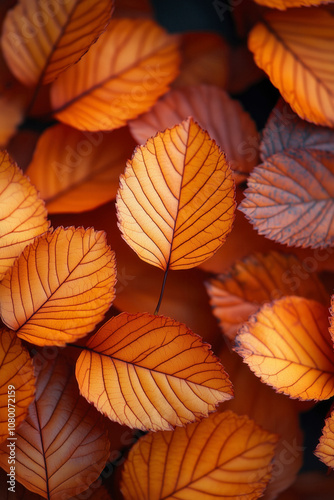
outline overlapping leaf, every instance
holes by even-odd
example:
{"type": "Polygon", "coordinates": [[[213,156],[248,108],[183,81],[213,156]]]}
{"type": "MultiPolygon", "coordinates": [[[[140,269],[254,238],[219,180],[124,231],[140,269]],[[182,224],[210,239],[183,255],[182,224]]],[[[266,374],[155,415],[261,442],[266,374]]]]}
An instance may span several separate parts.
{"type": "MultiPolygon", "coordinates": [[[[97,479],[104,467],[109,455],[110,444],[105,431],[102,416],[79,395],[75,378],[71,368],[59,355],[55,361],[49,361],[41,355],[42,362],[35,365],[38,376],[36,390],[36,400],[29,406],[29,415],[16,432],[15,449],[15,468],[16,480],[23,484],[28,489],[46,498],[53,500],[65,500],[87,489],[91,483],[97,479]]],[[[7,471],[9,470],[7,441],[0,446],[0,465],[7,471]]]]}
{"type": "Polygon", "coordinates": [[[328,300],[327,292],[315,273],[303,273],[304,279],[296,275],[295,269],[303,268],[301,263],[294,255],[285,255],[273,251],[267,254],[256,253],[247,257],[241,261],[237,261],[226,273],[222,274],[211,280],[206,285],[214,315],[216,316],[224,333],[229,339],[233,340],[238,330],[247,319],[258,310],[261,304],[288,295],[303,296],[327,304],[328,300]]]}
{"type": "Polygon", "coordinates": [[[50,83],[62,72],[71,65],[78,61],[89,48],[98,38],[109,23],[114,4],[113,0],[104,0],[97,2],[93,0],[68,0],[60,2],[48,2],[41,0],[20,0],[14,8],[8,12],[3,25],[3,30],[1,39],[3,52],[8,65],[18,80],[29,86],[36,85],[40,80],[44,83],[50,83]]]}
{"type": "Polygon", "coordinates": [[[333,345],[328,330],[328,309],[320,303],[300,297],[291,296],[279,300],[271,304],[265,304],[257,314],[251,317],[248,323],[244,324],[236,338],[236,350],[244,359],[254,373],[264,382],[274,387],[277,391],[302,400],[323,400],[334,396],[334,360],[333,345]]]}
{"type": "Polygon", "coordinates": [[[34,398],[35,390],[35,380],[32,362],[28,352],[22,345],[20,340],[16,335],[5,328],[0,329],[0,443],[9,435],[15,435],[15,430],[25,418],[27,414],[29,405],[34,398]],[[11,415],[10,426],[9,425],[9,414],[11,415]]]}
{"type": "Polygon", "coordinates": [[[130,246],[143,260],[164,270],[191,268],[210,258],[223,243],[231,230],[234,217],[235,204],[234,197],[234,184],[231,176],[231,172],[224,155],[213,140],[191,118],[149,140],[144,146],[137,148],[132,160],[128,162],[125,172],[120,181],[120,188],[117,195],[117,209],[120,228],[124,238],[130,246]]]}
{"type": "Polygon", "coordinates": [[[115,198],[119,183],[119,176],[123,172],[126,161],[131,155],[135,144],[127,129],[116,130],[111,133],[104,133],[100,132],[92,133],[88,132],[84,133],[63,124],[58,124],[46,130],[40,139],[36,147],[33,158],[26,172],[30,179],[38,189],[50,213],[57,212],[79,212],[92,209],[115,198]]]}
{"type": "Polygon", "coordinates": [[[244,180],[243,172],[250,172],[253,167],[258,164],[258,135],[255,124],[248,113],[244,111],[238,101],[231,99],[228,94],[218,87],[206,85],[199,85],[172,90],[157,102],[152,109],[129,124],[131,132],[139,144],[143,144],[147,139],[155,135],[157,131],[161,131],[170,128],[191,116],[203,128],[225,153],[228,162],[234,173],[236,180],[244,180]]]}
{"type": "Polygon", "coordinates": [[[131,449],[124,467],[121,489],[126,500],[144,500],[148,498],[152,500],[181,498],[185,500],[191,500],[195,498],[216,499],[237,499],[254,500],[260,497],[270,478],[271,462],[278,437],[262,429],[246,416],[238,416],[229,410],[220,414],[214,414],[198,423],[191,424],[184,428],[178,428],[171,432],[150,433],[139,440],[131,449]]]}
{"type": "Polygon", "coordinates": [[[281,98],[271,113],[271,114],[264,128],[262,140],[260,146],[260,153],[262,161],[275,154],[290,149],[313,149],[334,152],[334,130],[331,128],[318,126],[301,119],[294,113],[289,105],[281,98]]]}
{"type": "Polygon", "coordinates": [[[334,412],[332,412],[330,416],[326,420],[325,425],[323,429],[321,437],[315,451],[315,455],[324,463],[329,467],[334,468],[334,412]]]}
{"type": "Polygon", "coordinates": [[[271,239],[292,246],[298,246],[320,248],[333,245],[334,241],[334,154],[330,152],[310,149],[288,150],[283,153],[274,154],[261,165],[255,168],[248,180],[248,187],[245,193],[245,198],[240,205],[240,209],[252,223],[259,233],[271,239]]]}
{"type": "Polygon", "coordinates": [[[47,231],[49,224],[47,220],[47,213],[43,202],[39,197],[36,189],[12,160],[6,152],[2,151],[0,154],[0,206],[1,210],[0,231],[0,280],[26,246],[33,241],[35,237],[47,231]]]}
{"type": "Polygon", "coordinates": [[[274,11],[266,13],[264,19],[254,27],[249,37],[249,48],[254,53],[255,61],[268,75],[273,83],[280,91],[283,97],[300,117],[320,125],[334,126],[334,67],[333,63],[334,45],[334,18],[330,11],[321,8],[309,7],[307,8],[290,9],[286,12],[274,11]]]}
{"type": "Polygon", "coordinates": [[[307,6],[313,6],[330,3],[331,0],[255,0],[258,4],[277,9],[281,10],[285,10],[288,8],[307,6]]]}
{"type": "Polygon", "coordinates": [[[151,20],[137,19],[116,19],[111,21],[107,30],[79,63],[68,70],[53,84],[51,91],[52,106],[56,117],[63,122],[81,130],[109,130],[123,126],[131,119],[148,110],[160,96],[168,90],[168,85],[175,77],[178,71],[179,59],[177,40],[151,20]]]}
{"type": "Polygon", "coordinates": [[[63,345],[83,336],[92,330],[103,317],[113,301],[116,276],[114,253],[106,243],[105,232],[73,227],[66,229],[60,227],[38,238],[29,246],[24,251],[7,273],[0,285],[0,299],[2,320],[10,328],[17,331],[18,337],[38,345],[63,345]]]}
{"type": "Polygon", "coordinates": [[[334,344],[334,293],[331,297],[331,306],[330,310],[331,314],[330,321],[330,326],[329,330],[334,344]]]}
{"type": "Polygon", "coordinates": [[[76,367],[76,374],[81,394],[111,419],[128,426],[148,430],[169,430],[174,426],[182,426],[214,411],[217,404],[232,397],[231,383],[218,360],[211,352],[208,345],[202,342],[201,338],[192,332],[183,324],[169,318],[145,313],[131,314],[123,313],[108,321],[96,334],[89,339],[84,350],[79,356],[76,367]]]}

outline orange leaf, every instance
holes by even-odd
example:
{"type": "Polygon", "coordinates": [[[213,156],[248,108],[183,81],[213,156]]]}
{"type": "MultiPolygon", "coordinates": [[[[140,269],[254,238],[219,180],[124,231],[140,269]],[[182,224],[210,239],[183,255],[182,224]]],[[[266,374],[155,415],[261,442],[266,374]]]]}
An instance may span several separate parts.
{"type": "Polygon", "coordinates": [[[305,7],[313,6],[330,3],[332,0],[255,0],[258,4],[277,9],[281,10],[285,10],[289,8],[307,6],[305,7]]]}
{"type": "Polygon", "coordinates": [[[232,227],[235,207],[234,194],[234,184],[225,157],[213,140],[191,118],[179,125],[158,134],[143,146],[137,148],[120,181],[120,188],[117,195],[117,209],[120,228],[127,243],[143,260],[164,270],[191,268],[210,258],[224,242],[232,227]]]}
{"type": "Polygon", "coordinates": [[[280,99],[270,115],[263,131],[263,135],[260,147],[260,153],[262,161],[275,154],[290,149],[314,149],[334,152],[334,130],[330,128],[318,126],[301,119],[294,113],[289,105],[282,99],[280,99]]]}
{"type": "Polygon", "coordinates": [[[51,99],[55,116],[61,121],[81,130],[108,130],[121,127],[129,120],[148,110],[160,96],[166,92],[169,84],[175,77],[178,71],[179,57],[177,42],[175,38],[167,33],[153,21],[141,19],[113,19],[107,30],[79,63],[68,70],[53,85],[51,91],[51,99]]]}
{"type": "Polygon", "coordinates": [[[233,340],[238,330],[247,319],[258,310],[261,304],[288,295],[304,296],[327,304],[328,298],[327,292],[315,273],[308,274],[303,280],[294,275],[294,270],[300,266],[299,260],[294,255],[285,255],[273,251],[267,254],[256,253],[247,257],[241,261],[237,261],[226,273],[219,275],[215,279],[211,279],[206,285],[214,315],[216,316],[224,333],[229,339],[233,340]]]}
{"type": "Polygon", "coordinates": [[[110,20],[113,7],[113,0],[101,0],[97,3],[93,0],[68,0],[60,2],[46,2],[42,0],[19,0],[18,4],[8,12],[4,22],[1,42],[4,55],[8,65],[15,76],[25,85],[32,86],[41,81],[45,84],[53,81],[59,74],[79,60],[105,29],[110,20]]]}
{"type": "Polygon", "coordinates": [[[25,418],[27,414],[29,405],[34,398],[35,390],[35,380],[33,367],[31,359],[27,350],[22,346],[21,342],[14,333],[9,331],[5,328],[1,328],[0,331],[0,443],[9,435],[15,435],[15,430],[25,418]]]}
{"type": "Polygon", "coordinates": [[[321,437],[315,451],[315,455],[324,463],[329,467],[334,468],[334,412],[332,412],[330,416],[326,420],[325,425],[323,429],[321,437]]]}
{"type": "Polygon", "coordinates": [[[36,189],[4,150],[0,154],[0,205],[1,209],[0,232],[0,280],[26,246],[33,241],[35,237],[47,231],[49,224],[47,220],[47,213],[45,209],[44,203],[39,197],[36,189]]]}
{"type": "Polygon", "coordinates": [[[127,129],[116,130],[110,133],[95,132],[97,133],[82,132],[62,124],[58,124],[46,130],[39,140],[32,160],[26,173],[37,188],[45,201],[49,212],[79,212],[93,209],[115,198],[119,183],[119,176],[124,170],[124,166],[128,157],[131,156],[135,144],[127,129]]]}
{"type": "Polygon", "coordinates": [[[261,165],[255,168],[248,180],[248,187],[245,193],[245,198],[240,205],[240,209],[247,217],[259,233],[269,238],[289,246],[297,246],[317,248],[323,248],[334,244],[334,153],[319,150],[307,149],[288,150],[283,153],[274,154],[261,165]]]}
{"type": "Polygon", "coordinates": [[[234,173],[235,178],[240,182],[246,178],[242,173],[251,171],[254,166],[258,164],[258,135],[255,124],[248,113],[244,111],[238,101],[231,99],[227,93],[217,87],[205,85],[192,86],[172,90],[157,102],[151,110],[129,124],[131,132],[139,144],[143,144],[148,138],[155,135],[158,130],[162,131],[172,127],[190,116],[202,127],[225,153],[228,162],[234,173]]]}
{"type": "Polygon", "coordinates": [[[184,428],[178,428],[171,432],[150,433],[139,440],[130,451],[124,467],[121,489],[126,500],[152,500],[181,498],[185,500],[197,498],[206,499],[234,499],[255,500],[261,496],[270,478],[271,462],[278,437],[262,429],[246,416],[238,416],[229,410],[220,414],[214,414],[198,423],[193,423],[184,428]]]}
{"type": "Polygon", "coordinates": [[[265,14],[264,20],[256,25],[250,33],[248,45],[250,49],[254,54],[256,64],[266,72],[272,82],[280,91],[283,97],[300,117],[321,125],[334,126],[334,104],[333,100],[334,88],[334,69],[333,60],[334,38],[334,16],[324,8],[310,8],[289,9],[287,12],[271,11],[265,14]]]}
{"type": "Polygon", "coordinates": [[[215,410],[217,404],[232,397],[231,384],[222,366],[209,349],[209,345],[202,342],[201,338],[188,329],[185,325],[169,318],[145,313],[131,314],[123,313],[108,321],[98,332],[89,339],[84,350],[79,356],[76,367],[76,374],[81,394],[111,419],[128,426],[148,430],[167,430],[198,419],[215,410]]]}
{"type": "Polygon", "coordinates": [[[2,320],[10,328],[16,330],[19,337],[37,345],[63,345],[84,336],[93,329],[97,323],[103,319],[105,313],[109,308],[114,298],[114,290],[116,275],[114,254],[106,243],[105,233],[91,229],[73,228],[64,229],[60,227],[36,239],[34,243],[27,247],[5,276],[0,285],[0,299],[2,320]]]}
{"type": "MultiPolygon", "coordinates": [[[[110,445],[102,418],[93,407],[80,397],[74,375],[71,368],[59,355],[53,363],[42,358],[44,362],[36,367],[38,375],[36,389],[36,400],[29,406],[29,415],[16,432],[13,450],[15,447],[15,472],[16,480],[23,484],[26,488],[46,498],[54,500],[65,500],[87,489],[92,482],[96,480],[103,469],[108,458],[110,445]]],[[[10,450],[6,445],[12,441],[7,441],[0,446],[0,464],[8,473],[9,469],[8,459],[10,450]]]]}
{"type": "Polygon", "coordinates": [[[248,323],[244,324],[236,338],[236,350],[244,359],[254,373],[265,383],[274,387],[277,391],[302,400],[325,400],[334,395],[334,358],[333,347],[328,330],[328,309],[320,303],[308,299],[292,296],[281,299],[271,304],[265,304],[257,314],[251,317],[248,323]]]}

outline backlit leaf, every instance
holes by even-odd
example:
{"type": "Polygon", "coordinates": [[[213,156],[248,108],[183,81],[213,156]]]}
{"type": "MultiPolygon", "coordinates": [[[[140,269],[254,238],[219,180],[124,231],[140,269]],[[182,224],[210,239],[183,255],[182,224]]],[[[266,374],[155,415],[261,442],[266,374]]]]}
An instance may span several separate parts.
{"type": "Polygon", "coordinates": [[[328,309],[320,303],[300,297],[291,296],[279,300],[271,304],[265,304],[257,314],[251,317],[249,321],[243,325],[236,338],[236,350],[244,359],[254,373],[265,383],[274,387],[277,391],[302,400],[323,400],[334,396],[334,360],[333,345],[328,330],[328,309]]]}
{"type": "MultiPolygon", "coordinates": [[[[29,407],[29,415],[16,432],[15,449],[15,468],[16,480],[23,484],[28,489],[50,500],[65,500],[87,489],[92,482],[96,480],[102,471],[108,458],[110,445],[101,415],[79,395],[77,384],[71,368],[59,355],[55,361],[49,361],[42,357],[43,362],[36,365],[37,374],[36,399],[29,407]]],[[[8,472],[9,468],[8,459],[9,449],[6,442],[0,446],[0,465],[8,472]]]]}
{"type": "Polygon", "coordinates": [[[331,314],[330,321],[330,326],[329,330],[334,344],[334,293],[331,297],[331,306],[330,310],[331,314]]]}
{"type": "Polygon", "coordinates": [[[245,193],[245,197],[239,208],[247,217],[259,233],[269,238],[289,246],[297,246],[319,248],[333,245],[334,241],[334,153],[325,151],[309,149],[288,150],[283,153],[274,154],[261,165],[255,168],[248,179],[248,187],[245,193]]]}
{"type": "Polygon", "coordinates": [[[8,65],[18,80],[29,86],[36,85],[40,80],[44,83],[50,83],[64,70],[79,60],[105,29],[109,22],[113,8],[113,0],[104,0],[97,2],[93,0],[71,0],[52,2],[41,0],[19,0],[18,4],[8,12],[4,22],[1,42],[4,55],[8,65]]]}
{"type": "Polygon", "coordinates": [[[191,86],[172,90],[158,101],[152,109],[129,124],[131,132],[139,144],[143,144],[146,140],[160,131],[170,128],[191,116],[210,136],[224,152],[236,178],[240,181],[245,179],[242,173],[251,171],[253,167],[259,163],[258,148],[258,135],[255,124],[248,113],[244,111],[239,102],[230,98],[227,93],[217,87],[206,85],[191,86]]]}
{"type": "Polygon", "coordinates": [[[108,130],[121,127],[129,120],[148,110],[160,96],[168,90],[168,86],[177,74],[179,62],[177,39],[167,33],[153,21],[142,19],[113,19],[106,31],[80,62],[65,72],[53,85],[51,91],[52,106],[56,117],[61,121],[81,130],[108,130]]]}
{"type": "Polygon", "coordinates": [[[330,416],[326,419],[324,429],[323,427],[322,435],[317,446],[315,451],[315,455],[324,463],[329,467],[334,468],[334,412],[332,412],[330,416]]]}
{"type": "Polygon", "coordinates": [[[286,10],[287,8],[307,6],[312,6],[330,3],[332,0],[255,0],[258,4],[277,9],[282,10],[286,10]]]}
{"type": "Polygon", "coordinates": [[[117,195],[117,209],[120,228],[124,238],[129,245],[143,260],[164,270],[191,268],[210,258],[223,243],[232,227],[235,207],[233,182],[230,169],[224,155],[214,141],[191,118],[148,140],[144,146],[137,148],[120,181],[120,188],[117,195]]]}
{"type": "Polygon", "coordinates": [[[256,64],[267,73],[271,81],[279,90],[283,97],[300,117],[320,125],[334,126],[334,25],[334,17],[327,9],[310,7],[306,8],[290,9],[286,12],[272,11],[265,14],[263,21],[257,24],[250,33],[248,45],[254,55],[256,64]]]}
{"type": "Polygon", "coordinates": [[[106,243],[105,232],[73,227],[66,229],[60,227],[38,238],[29,246],[24,251],[7,273],[0,285],[0,299],[2,320],[10,328],[17,331],[18,337],[38,345],[63,345],[67,342],[72,342],[90,332],[103,317],[113,301],[116,276],[114,253],[106,243]]]}
{"type": "Polygon", "coordinates": [[[47,206],[49,213],[60,212],[79,212],[93,209],[115,198],[119,183],[119,176],[123,172],[126,161],[131,155],[135,144],[126,128],[109,133],[95,132],[82,132],[60,123],[46,130],[42,135],[35,150],[33,159],[26,172],[32,182],[38,189],[47,206]]]}
{"type": "Polygon", "coordinates": [[[81,394],[111,419],[128,426],[146,430],[167,430],[198,419],[213,411],[219,402],[230,399],[233,393],[230,382],[222,366],[209,349],[209,345],[202,342],[201,338],[188,329],[185,325],[169,318],[145,313],[131,314],[123,313],[108,321],[98,332],[89,339],[77,362],[76,374],[81,394]]]}
{"type": "Polygon", "coordinates": [[[334,130],[331,128],[318,126],[301,119],[294,113],[289,105],[281,98],[273,110],[267,122],[263,131],[263,137],[260,146],[260,153],[262,161],[275,154],[290,149],[314,149],[334,152],[334,130]]]}
{"type": "Polygon", "coordinates": [[[327,292],[315,273],[305,273],[303,280],[297,275],[295,269],[301,268],[301,262],[293,255],[285,255],[273,251],[267,254],[256,253],[247,257],[241,261],[237,261],[227,272],[210,280],[207,284],[207,289],[213,309],[213,313],[217,318],[224,333],[229,339],[233,340],[238,330],[247,319],[258,310],[261,304],[288,295],[303,296],[327,304],[328,300],[327,292]]]}
{"type": "Polygon", "coordinates": [[[3,327],[0,331],[0,443],[8,436],[8,429],[10,431],[9,435],[14,435],[16,429],[27,415],[29,405],[34,398],[35,390],[35,380],[33,367],[31,359],[27,350],[22,346],[21,342],[14,333],[3,327]],[[11,420],[7,419],[11,413],[11,420]],[[14,434],[10,433],[14,431],[14,434]]]}
{"type": "Polygon", "coordinates": [[[177,499],[192,500],[196,498],[207,499],[235,499],[254,500],[260,497],[270,478],[271,462],[278,437],[262,429],[246,416],[238,416],[230,410],[219,414],[214,414],[198,423],[191,424],[184,428],[178,428],[171,432],[150,433],[139,440],[131,449],[124,467],[121,489],[126,500],[142,500],[177,499]]]}
{"type": "Polygon", "coordinates": [[[5,273],[12,265],[15,260],[26,246],[33,241],[35,237],[47,231],[49,224],[47,220],[47,213],[43,202],[39,197],[36,189],[4,150],[0,154],[0,207],[1,211],[0,230],[0,281],[5,273]]]}

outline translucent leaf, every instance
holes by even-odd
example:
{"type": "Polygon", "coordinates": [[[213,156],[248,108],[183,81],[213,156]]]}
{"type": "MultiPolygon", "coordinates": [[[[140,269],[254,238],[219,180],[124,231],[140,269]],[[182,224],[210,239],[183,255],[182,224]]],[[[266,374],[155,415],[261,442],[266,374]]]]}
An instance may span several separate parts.
{"type": "Polygon", "coordinates": [[[109,308],[115,296],[114,289],[116,280],[115,259],[114,254],[106,243],[105,232],[73,227],[66,229],[60,227],[36,239],[33,244],[27,247],[5,276],[0,285],[0,299],[2,320],[10,328],[17,331],[18,337],[38,345],[63,345],[67,342],[72,342],[93,330],[96,324],[103,319],[105,313],[109,308]]]}
{"type": "Polygon", "coordinates": [[[0,280],[26,246],[33,241],[35,237],[47,231],[49,224],[47,220],[47,213],[43,202],[39,197],[36,189],[4,150],[0,154],[0,207],[1,211],[0,230],[0,280]]]}
{"type": "Polygon", "coordinates": [[[258,4],[277,9],[281,10],[285,10],[292,7],[313,6],[330,3],[332,0],[255,0],[258,4]]]}
{"type": "Polygon", "coordinates": [[[272,11],[265,14],[264,20],[254,27],[249,36],[248,46],[254,54],[256,64],[267,73],[271,81],[279,90],[283,97],[300,117],[316,124],[334,127],[334,104],[333,100],[334,86],[334,70],[333,59],[334,37],[334,16],[324,8],[302,8],[290,9],[286,12],[272,11]]]}
{"type": "Polygon", "coordinates": [[[191,118],[179,125],[158,134],[143,146],[137,148],[120,181],[120,187],[116,199],[119,224],[123,237],[141,259],[164,270],[191,268],[210,258],[223,243],[231,230],[234,217],[235,204],[234,197],[234,183],[225,156],[205,131],[191,118]]]}
{"type": "Polygon", "coordinates": [[[131,155],[135,144],[127,129],[116,130],[111,133],[92,132],[82,132],[62,124],[58,124],[46,130],[40,138],[35,150],[33,158],[26,173],[39,191],[47,206],[49,213],[60,212],[70,213],[91,210],[115,198],[119,183],[119,176],[123,172],[126,161],[131,155]]]}
{"type": "Polygon", "coordinates": [[[324,429],[323,427],[322,435],[317,446],[315,451],[315,455],[324,463],[329,467],[334,468],[334,412],[332,412],[330,416],[326,419],[324,429]]]}
{"type": "MultiPolygon", "coordinates": [[[[15,449],[15,470],[16,480],[32,491],[44,497],[54,500],[65,500],[87,489],[92,482],[96,480],[102,471],[108,458],[110,444],[104,428],[103,419],[93,407],[80,397],[74,375],[71,368],[63,359],[58,356],[55,361],[48,361],[44,358],[43,363],[36,365],[37,373],[36,400],[29,406],[29,415],[16,432],[15,449]]],[[[0,465],[8,472],[9,468],[8,459],[10,450],[7,446],[8,440],[0,446],[0,465]]]]}
{"type": "Polygon", "coordinates": [[[108,130],[121,127],[129,120],[148,110],[160,96],[168,90],[168,85],[175,77],[178,71],[179,59],[177,40],[166,32],[153,21],[141,19],[113,19],[107,30],[79,63],[68,70],[53,84],[51,91],[52,106],[56,117],[63,122],[81,130],[108,130]]]}
{"type": "Polygon", "coordinates": [[[231,268],[224,273],[210,280],[207,284],[207,289],[213,309],[213,313],[217,318],[224,333],[229,339],[233,340],[238,330],[247,319],[258,310],[261,304],[288,295],[303,296],[327,304],[328,300],[327,292],[315,273],[309,273],[302,279],[294,272],[302,265],[296,256],[281,254],[273,251],[267,254],[256,253],[247,257],[241,261],[237,261],[231,268]]]}
{"type": "Polygon", "coordinates": [[[257,231],[269,238],[289,246],[297,246],[317,248],[322,248],[333,245],[334,241],[334,154],[326,151],[308,149],[302,150],[288,150],[283,153],[274,154],[261,165],[255,168],[248,180],[248,187],[245,193],[245,198],[239,207],[251,222],[257,231]]]}
{"type": "Polygon", "coordinates": [[[255,124],[248,113],[244,111],[239,102],[230,98],[227,93],[217,87],[206,85],[200,85],[191,87],[183,87],[179,89],[174,89],[164,96],[154,105],[152,109],[129,124],[131,132],[139,144],[143,144],[146,140],[160,131],[170,128],[191,116],[210,136],[225,153],[228,162],[233,171],[236,180],[242,181],[246,178],[242,173],[251,171],[253,167],[259,163],[258,148],[258,135],[255,124]]]}
{"type": "Polygon", "coordinates": [[[15,334],[5,328],[1,328],[0,331],[0,443],[8,436],[14,436],[16,429],[25,418],[27,414],[29,405],[34,398],[35,390],[35,380],[32,362],[29,353],[15,334]],[[9,413],[11,417],[9,421],[9,413]]]}
{"type": "Polygon", "coordinates": [[[184,428],[178,428],[171,432],[150,433],[139,440],[131,449],[123,470],[121,489],[126,500],[142,500],[177,499],[191,500],[195,498],[208,499],[235,499],[254,500],[260,497],[270,478],[271,462],[278,437],[262,429],[246,416],[238,416],[229,410],[220,414],[214,414],[198,423],[193,423],[184,428]]]}
{"type": "Polygon", "coordinates": [[[244,359],[254,373],[265,383],[274,387],[277,391],[302,400],[324,400],[334,396],[334,359],[333,346],[328,330],[328,309],[320,303],[308,299],[291,296],[279,300],[271,304],[265,304],[257,314],[251,317],[247,323],[243,325],[236,338],[236,350],[244,359]]]}
{"type": "Polygon", "coordinates": [[[110,20],[113,7],[113,0],[104,0],[97,2],[93,0],[69,0],[58,2],[48,2],[44,0],[20,0],[16,6],[8,12],[3,25],[3,30],[1,39],[3,52],[7,63],[14,75],[24,84],[30,86],[36,85],[40,81],[46,84],[52,82],[64,70],[79,60],[105,29],[110,20]]]}
{"type": "Polygon", "coordinates": [[[230,399],[233,393],[230,382],[221,365],[209,349],[209,345],[202,342],[201,338],[192,332],[183,324],[169,318],[145,313],[131,314],[123,313],[108,321],[96,334],[89,339],[77,362],[76,374],[81,394],[111,419],[128,426],[146,430],[167,430],[198,419],[213,411],[219,402],[230,399]]]}
{"type": "Polygon", "coordinates": [[[330,321],[330,326],[329,331],[331,335],[334,344],[334,293],[331,297],[331,306],[330,310],[331,314],[330,321]]]}
{"type": "Polygon", "coordinates": [[[263,131],[263,137],[260,146],[260,152],[262,161],[275,154],[290,149],[314,149],[334,152],[334,130],[331,128],[318,126],[301,119],[294,113],[289,105],[281,98],[273,110],[267,122],[263,131]]]}

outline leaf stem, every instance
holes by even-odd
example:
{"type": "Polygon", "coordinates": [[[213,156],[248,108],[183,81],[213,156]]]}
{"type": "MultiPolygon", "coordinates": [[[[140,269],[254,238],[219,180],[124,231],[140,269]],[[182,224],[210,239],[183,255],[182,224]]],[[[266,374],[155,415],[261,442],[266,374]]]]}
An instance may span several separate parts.
{"type": "Polygon", "coordinates": [[[169,266],[168,265],[165,271],[163,280],[161,290],[160,295],[157,306],[156,307],[154,314],[157,315],[159,311],[163,296],[166,282],[168,273],[169,266]]]}

